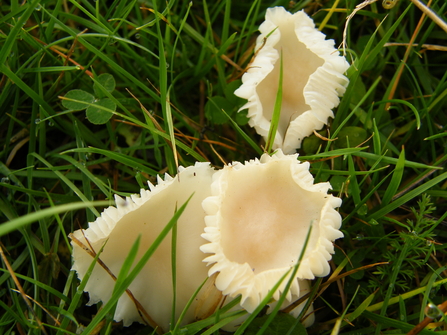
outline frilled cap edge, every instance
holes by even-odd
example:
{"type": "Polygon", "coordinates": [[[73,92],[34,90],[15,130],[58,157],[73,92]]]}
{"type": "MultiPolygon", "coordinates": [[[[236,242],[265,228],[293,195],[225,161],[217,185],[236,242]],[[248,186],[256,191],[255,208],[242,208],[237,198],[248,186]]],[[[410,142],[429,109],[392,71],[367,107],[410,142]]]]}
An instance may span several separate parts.
{"type": "MultiPolygon", "coordinates": [[[[311,207],[309,215],[320,218],[316,222],[312,222],[313,229],[308,248],[296,274],[297,279],[312,279],[316,276],[326,276],[329,272],[328,261],[334,251],[332,241],[344,236],[339,230],[342,218],[334,208],[341,206],[341,199],[328,194],[329,183],[313,184],[313,178],[308,170],[309,164],[297,162],[297,155],[285,155],[280,150],[272,156],[265,154],[259,160],[255,159],[244,164],[235,162],[213,175],[212,196],[205,199],[202,205],[207,215],[205,219],[206,224],[205,233],[201,236],[210,242],[199,247],[203,252],[212,254],[203,260],[210,265],[209,276],[217,272],[216,287],[231,298],[242,294],[241,306],[251,313],[279,280],[285,274],[296,264],[301,248],[293,242],[305,239],[310,222],[304,222],[304,227],[300,228],[292,227],[290,234],[298,234],[292,237],[285,235],[278,236],[281,242],[276,243],[271,240],[275,234],[268,222],[264,241],[258,230],[262,230],[262,223],[257,227],[246,236],[228,236],[229,231],[238,231],[243,222],[247,225],[255,224],[247,220],[234,223],[234,219],[224,217],[235,192],[231,189],[237,184],[241,191],[248,190],[253,191],[253,198],[262,197],[255,193],[264,186],[248,180],[251,176],[256,179],[256,170],[277,166],[282,169],[275,172],[273,177],[288,174],[288,178],[293,180],[298,193],[307,194],[310,199],[317,199],[321,206],[317,215],[314,207],[307,204],[308,199],[302,199],[303,203],[300,208],[311,207]],[[269,263],[268,268],[257,271],[254,267],[263,267],[262,261],[256,255],[254,263],[245,262],[241,259],[233,260],[246,252],[245,247],[239,247],[238,242],[250,244],[255,235],[261,236],[260,242],[251,246],[252,251],[263,250],[272,244],[278,247],[283,243],[285,248],[293,249],[291,257],[288,250],[276,250],[290,258],[275,268],[269,263]],[[229,180],[237,173],[244,170],[248,172],[232,184],[229,180]]],[[[299,281],[293,278],[291,287],[286,297],[289,302],[293,296],[300,296],[299,281]]],[[[279,295],[284,291],[291,272],[273,295],[274,300],[279,299],[279,295]]],[[[266,210],[266,216],[271,216],[275,222],[281,222],[269,208],[268,204],[257,209],[261,211],[266,210]]],[[[292,210],[292,217],[285,219],[291,222],[300,218],[295,216],[294,209],[281,205],[277,208],[292,210]]],[[[234,207],[243,208],[242,198],[233,199],[236,203],[234,207]]],[[[265,189],[266,197],[273,199],[272,190],[265,189]]],[[[268,170],[259,180],[263,180],[266,175],[272,176],[272,171],[268,170]]],[[[262,218],[264,214],[257,213],[257,218],[262,218]]],[[[263,259],[269,255],[262,255],[263,259]]],[[[290,203],[295,204],[293,199],[290,203]]]]}
{"type": "MultiPolygon", "coordinates": [[[[178,290],[177,294],[176,315],[178,316],[194,292],[207,276],[206,266],[202,263],[203,255],[199,248],[203,241],[200,235],[205,226],[204,219],[205,214],[201,206],[203,199],[210,195],[210,187],[214,170],[208,163],[198,163],[187,168],[179,167],[179,174],[174,178],[168,175],[163,179],[159,177],[156,187],[149,183],[150,190],[141,190],[140,195],[136,194],[124,199],[116,196],[116,207],[111,206],[103,211],[100,217],[90,223],[88,229],[75,231],[71,234],[73,249],[73,263],[72,270],[76,271],[79,278],[83,279],[93,259],[86,249],[93,249],[95,253],[107,242],[100,258],[113,274],[117,276],[128,253],[137,237],[141,235],[141,242],[136,261],[140,259],[146,250],[153,242],[172,217],[177,207],[181,205],[194,193],[184,212],[177,222],[178,235],[177,240],[177,280],[178,290]]],[[[171,238],[167,236],[129,287],[133,295],[157,326],[168,331],[172,314],[172,299],[171,238]]],[[[85,288],[90,297],[89,305],[102,301],[106,303],[110,298],[116,281],[97,263],[85,288]]],[[[114,317],[115,321],[122,321],[126,327],[133,322],[142,322],[141,315],[130,297],[125,293],[119,300],[114,317]]],[[[184,322],[194,321],[194,303],[185,315],[184,322]]]]}
{"type": "MultiPolygon", "coordinates": [[[[249,100],[239,111],[248,109],[249,124],[256,129],[257,133],[266,139],[270,126],[270,112],[266,110],[271,108],[272,102],[267,106],[262,103],[264,93],[258,92],[258,85],[266,79],[279,64],[280,53],[276,48],[279,43],[286,44],[282,39],[280,26],[291,25],[297,37],[286,43],[302,43],[318,60],[322,60],[322,64],[307,78],[301,78],[301,74],[291,75],[296,81],[305,80],[303,92],[304,100],[300,105],[290,106],[300,112],[298,116],[292,116],[288,113],[284,113],[284,107],[281,112],[290,124],[278,130],[274,143],[274,148],[281,148],[285,154],[294,153],[301,145],[303,138],[312,134],[313,130],[320,130],[327,122],[329,117],[334,117],[332,109],[339,104],[339,96],[343,95],[349,81],[344,74],[349,66],[347,62],[334,47],[335,42],[331,40],[325,40],[325,35],[316,29],[313,21],[303,10],[292,15],[282,7],[267,8],[266,18],[259,28],[261,34],[257,40],[255,57],[246,73],[242,77],[242,86],[235,91],[236,96],[249,100]]],[[[278,84],[277,76],[270,76],[272,81],[269,85],[275,95],[278,84]]],[[[307,61],[300,58],[299,54],[294,54],[289,57],[298,65],[307,61]]],[[[283,106],[287,104],[285,96],[296,96],[296,92],[283,92],[283,106]]],[[[292,71],[288,64],[284,63],[284,72],[292,71]]],[[[290,83],[283,83],[283,91],[287,87],[294,88],[290,83]]],[[[283,53],[288,52],[283,47],[283,53]]]]}

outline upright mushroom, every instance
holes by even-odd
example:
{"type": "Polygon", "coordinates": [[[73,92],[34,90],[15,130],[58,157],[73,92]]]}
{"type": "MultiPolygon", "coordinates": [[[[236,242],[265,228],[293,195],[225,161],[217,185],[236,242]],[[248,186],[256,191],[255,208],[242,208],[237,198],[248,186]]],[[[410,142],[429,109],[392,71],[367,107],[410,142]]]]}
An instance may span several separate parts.
{"type": "Polygon", "coordinates": [[[241,294],[241,306],[252,313],[283,275],[289,274],[272,295],[276,301],[285,289],[288,280],[292,279],[292,285],[286,295],[287,302],[300,295],[300,279],[313,279],[317,276],[326,276],[330,270],[328,263],[334,250],[332,242],[343,235],[340,231],[341,217],[335,209],[341,205],[342,200],[327,193],[330,187],[329,183],[313,184],[314,180],[309,171],[309,163],[300,163],[297,159],[297,155],[286,155],[280,149],[273,155],[264,154],[261,158],[244,163],[233,162],[214,174],[211,195],[203,201],[203,207],[207,215],[205,232],[202,236],[210,242],[201,246],[201,251],[212,254],[204,259],[210,266],[209,275],[217,274],[215,285],[223,294],[233,298],[241,294]],[[290,277],[292,273],[290,269],[296,265],[302,251],[304,255],[294,278],[290,277]],[[311,229],[307,250],[302,250],[310,227],[311,229]]]}
{"type": "MultiPolygon", "coordinates": [[[[140,196],[134,195],[125,199],[116,197],[116,207],[109,207],[85,230],[77,230],[71,235],[73,248],[73,268],[80,279],[84,277],[93,259],[91,254],[97,253],[106,242],[100,260],[113,274],[117,276],[130,249],[139,235],[141,235],[141,246],[138,252],[137,261],[141,258],[147,248],[152,244],[180,206],[194,193],[194,194],[177,223],[177,246],[176,261],[177,292],[175,310],[175,320],[171,320],[173,305],[173,292],[171,254],[171,233],[166,237],[142,270],[128,288],[134,297],[145,311],[140,315],[134,301],[126,293],[119,299],[114,318],[117,321],[123,320],[123,325],[128,326],[134,321],[143,322],[141,315],[148,315],[151,320],[144,320],[164,331],[168,331],[170,322],[175,322],[195,291],[207,277],[207,269],[202,261],[203,253],[198,249],[204,240],[200,237],[205,225],[204,220],[205,213],[201,206],[203,199],[210,195],[210,186],[214,170],[206,163],[198,163],[188,168],[179,167],[179,174],[174,178],[166,175],[165,180],[158,178],[157,186],[149,185],[151,191],[141,190],[140,196]]],[[[90,295],[90,305],[101,301],[105,303],[110,299],[115,282],[112,276],[100,264],[96,264],[85,289],[90,295]]],[[[197,304],[200,299],[196,299],[186,313],[183,324],[195,321],[196,313],[204,311],[196,311],[197,304]]],[[[207,301],[205,305],[214,305],[207,301]]]]}
{"type": "Polygon", "coordinates": [[[234,92],[237,96],[249,100],[240,110],[248,109],[249,124],[256,129],[257,133],[267,139],[279,85],[280,65],[279,60],[282,54],[283,64],[282,105],[279,124],[273,148],[281,148],[285,154],[294,153],[301,145],[303,138],[322,128],[328,121],[328,117],[334,117],[332,109],[339,104],[339,98],[345,91],[348,81],[344,74],[349,65],[334,47],[334,40],[325,40],[325,35],[316,29],[313,21],[303,10],[292,15],[282,7],[267,8],[265,20],[259,27],[261,34],[257,40],[254,59],[242,79],[243,84],[234,92]]]}

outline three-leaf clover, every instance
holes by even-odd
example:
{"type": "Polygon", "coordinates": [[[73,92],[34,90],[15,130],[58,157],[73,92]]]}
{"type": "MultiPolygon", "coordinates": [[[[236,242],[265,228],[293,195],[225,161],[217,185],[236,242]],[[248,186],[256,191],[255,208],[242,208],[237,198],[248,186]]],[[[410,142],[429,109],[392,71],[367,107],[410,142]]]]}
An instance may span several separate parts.
{"type": "Polygon", "coordinates": [[[115,80],[111,74],[101,74],[96,79],[93,88],[95,95],[92,94],[80,89],[75,89],[67,92],[62,101],[62,105],[69,110],[78,111],[86,109],[86,116],[89,121],[94,124],[103,124],[109,121],[116,109],[116,104],[109,98],[107,98],[106,92],[111,93],[115,90],[115,80]]]}

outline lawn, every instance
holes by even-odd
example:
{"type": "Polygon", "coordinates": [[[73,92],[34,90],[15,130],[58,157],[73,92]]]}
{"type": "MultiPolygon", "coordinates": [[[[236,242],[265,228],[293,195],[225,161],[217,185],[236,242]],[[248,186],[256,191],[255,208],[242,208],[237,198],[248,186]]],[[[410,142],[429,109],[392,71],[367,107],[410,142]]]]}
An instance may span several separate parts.
{"type": "MultiPolygon", "coordinates": [[[[282,311],[269,318],[261,306],[235,334],[447,334],[447,288],[447,173],[444,169],[447,157],[447,3],[443,0],[407,0],[369,1],[356,8],[360,1],[346,0],[256,1],[36,0],[0,2],[0,334],[155,334],[151,326],[135,323],[128,328],[113,320],[116,303],[87,305],[90,296],[82,291],[89,278],[80,281],[72,268],[70,234],[96,220],[104,209],[115,204],[115,195],[127,197],[160,182],[157,176],[176,176],[179,166],[187,167],[205,161],[218,170],[233,161],[244,162],[274,151],[248,123],[247,110],[238,111],[247,102],[233,94],[257,55],[254,44],[268,7],[282,6],[292,13],[304,10],[351,65],[346,73],[349,84],[327,125],[305,138],[297,152],[299,162],[308,162],[315,182],[331,182],[331,194],[343,200],[339,209],[344,237],[334,241],[335,252],[330,261],[331,274],[312,280],[308,302],[313,302],[315,323],[307,329],[282,311]]],[[[219,334],[224,323],[245,312],[230,311],[228,306],[188,326],[171,325],[170,334],[219,334]]],[[[118,276],[112,298],[115,302],[137,275],[127,268],[118,276]]],[[[166,232],[178,230],[171,212],[166,232]]],[[[179,204],[176,219],[186,207],[179,204]]]]}

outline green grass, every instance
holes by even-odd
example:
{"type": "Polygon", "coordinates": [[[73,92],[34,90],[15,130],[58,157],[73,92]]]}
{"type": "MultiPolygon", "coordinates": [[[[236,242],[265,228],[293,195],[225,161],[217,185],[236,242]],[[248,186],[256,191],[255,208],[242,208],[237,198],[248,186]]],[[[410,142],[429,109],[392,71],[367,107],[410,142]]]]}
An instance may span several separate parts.
{"type": "MultiPolygon", "coordinates": [[[[267,7],[281,4],[293,12],[305,8],[326,35],[341,45],[346,15],[352,12],[359,1],[338,0],[318,1],[136,1],[36,0],[25,2],[13,1],[0,3],[0,244],[2,251],[0,271],[0,334],[70,334],[84,326],[90,332],[100,323],[98,334],[152,334],[150,327],[136,324],[126,329],[112,321],[113,300],[103,306],[85,307],[88,299],[82,292],[75,274],[71,270],[71,248],[67,235],[94,220],[116,195],[137,193],[159,174],[175,174],[177,165],[189,166],[198,161],[208,161],[217,167],[234,160],[243,161],[260,156],[262,143],[243,115],[235,113],[244,102],[232,94],[250,60],[252,44],[267,7]],[[89,92],[87,104],[82,95],[69,98],[82,106],[67,105],[62,97],[74,89],[89,92]],[[91,106],[101,111],[107,120],[92,124],[85,116],[91,106]]],[[[446,300],[447,174],[444,168],[447,157],[447,50],[447,34],[408,0],[401,0],[390,10],[383,9],[380,1],[361,9],[349,24],[346,55],[352,65],[347,74],[351,82],[335,114],[335,118],[320,134],[335,141],[325,141],[313,135],[305,140],[298,159],[311,162],[311,171],[317,181],[331,181],[334,194],[341,197],[344,239],[337,240],[331,276],[313,281],[312,297],[316,310],[316,324],[307,330],[308,334],[398,334],[407,333],[424,319],[427,305],[440,304],[446,300]]],[[[177,334],[218,334],[220,326],[244,312],[231,312],[227,306],[216,315],[188,326],[173,328],[177,334]]],[[[283,323],[295,328],[279,314],[274,320],[254,317],[244,334],[257,334],[258,328],[280,334],[285,330],[270,330],[283,323]]],[[[125,268],[117,280],[114,301],[124,291],[135,273],[125,268]]],[[[440,316],[420,334],[447,333],[445,320],[440,316]]],[[[443,0],[433,0],[430,7],[445,21],[447,5],[443,0]]],[[[304,333],[303,328],[289,334],[304,333]]]]}

